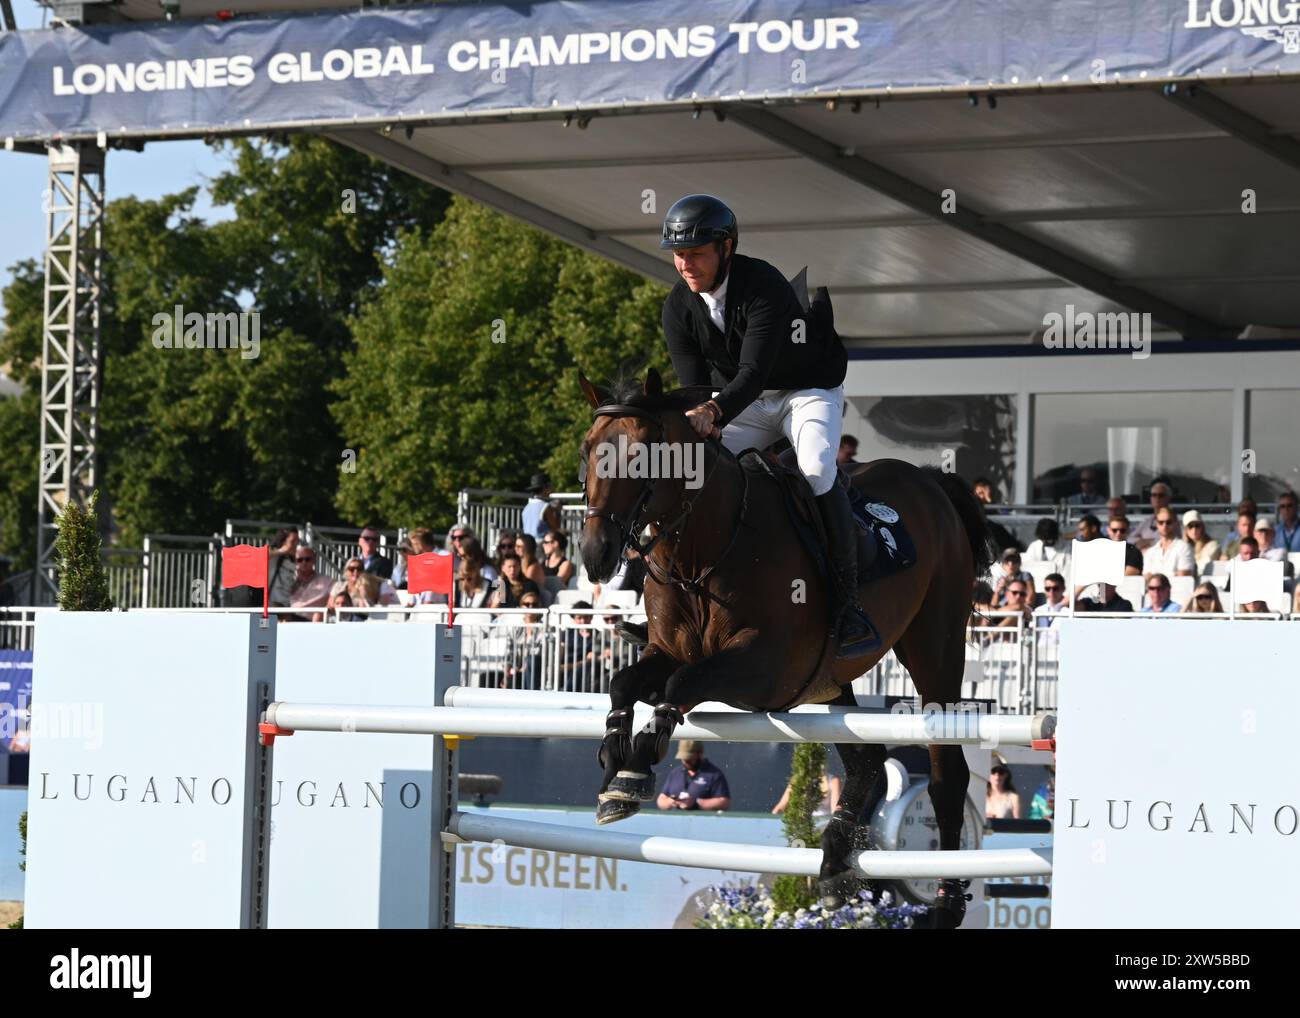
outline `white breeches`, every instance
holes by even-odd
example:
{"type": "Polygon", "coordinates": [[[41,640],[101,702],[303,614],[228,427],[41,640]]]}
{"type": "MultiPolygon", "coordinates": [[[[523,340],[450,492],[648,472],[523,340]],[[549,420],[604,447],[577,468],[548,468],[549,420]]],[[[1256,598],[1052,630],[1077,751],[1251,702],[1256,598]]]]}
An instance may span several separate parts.
{"type": "Polygon", "coordinates": [[[843,386],[832,389],[765,390],[756,400],[722,430],[722,443],[735,454],[749,447],[763,449],[785,436],[796,451],[799,468],[817,496],[830,490],[836,475],[836,461],[842,427],[843,405],[843,386]]]}

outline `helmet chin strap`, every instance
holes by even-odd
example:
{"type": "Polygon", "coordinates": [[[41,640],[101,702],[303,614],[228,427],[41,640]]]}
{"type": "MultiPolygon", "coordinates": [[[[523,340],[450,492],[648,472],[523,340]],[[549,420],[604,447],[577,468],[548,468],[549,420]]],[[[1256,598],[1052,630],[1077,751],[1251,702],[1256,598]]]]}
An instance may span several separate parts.
{"type": "Polygon", "coordinates": [[[711,286],[708,288],[707,292],[711,293],[724,283],[728,275],[729,267],[734,251],[734,240],[732,243],[732,252],[723,255],[722,250],[728,241],[724,240],[716,242],[719,246],[719,267],[711,286]]]}

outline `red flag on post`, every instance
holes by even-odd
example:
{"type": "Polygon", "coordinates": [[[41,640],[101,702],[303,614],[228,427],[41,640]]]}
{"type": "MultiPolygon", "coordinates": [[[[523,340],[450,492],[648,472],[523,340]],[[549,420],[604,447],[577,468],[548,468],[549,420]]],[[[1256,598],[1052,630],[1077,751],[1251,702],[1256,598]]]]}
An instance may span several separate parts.
{"type": "Polygon", "coordinates": [[[407,567],[408,571],[407,584],[408,593],[412,595],[428,592],[448,595],[448,625],[453,624],[454,602],[454,555],[429,552],[407,557],[407,567]]]}
{"type": "Polygon", "coordinates": [[[248,545],[236,545],[222,548],[222,587],[227,588],[245,585],[262,589],[264,596],[263,613],[266,618],[269,614],[269,560],[267,547],[256,547],[248,545]]]}

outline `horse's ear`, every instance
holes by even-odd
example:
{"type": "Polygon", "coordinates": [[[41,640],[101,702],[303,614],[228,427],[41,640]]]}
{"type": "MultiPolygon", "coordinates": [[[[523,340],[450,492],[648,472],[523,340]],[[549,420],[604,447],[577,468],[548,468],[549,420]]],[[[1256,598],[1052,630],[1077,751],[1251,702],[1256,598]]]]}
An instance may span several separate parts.
{"type": "Polygon", "coordinates": [[[657,369],[649,368],[643,387],[644,394],[649,397],[660,397],[663,393],[663,387],[662,378],[657,369]]]}
{"type": "Polygon", "coordinates": [[[588,380],[585,375],[580,370],[579,375],[579,384],[582,390],[593,409],[598,407],[608,401],[608,393],[600,389],[588,380]]]}

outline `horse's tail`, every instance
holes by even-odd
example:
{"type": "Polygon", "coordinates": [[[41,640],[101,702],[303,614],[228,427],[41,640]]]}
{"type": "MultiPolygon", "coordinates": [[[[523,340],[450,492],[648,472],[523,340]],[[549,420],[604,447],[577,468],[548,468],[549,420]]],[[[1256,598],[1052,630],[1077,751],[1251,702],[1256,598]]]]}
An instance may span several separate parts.
{"type": "Polygon", "coordinates": [[[981,502],[976,498],[968,485],[957,474],[944,472],[932,465],[923,469],[932,476],[943,490],[959,515],[967,535],[974,563],[974,578],[978,579],[989,571],[994,558],[993,543],[981,502]]]}

